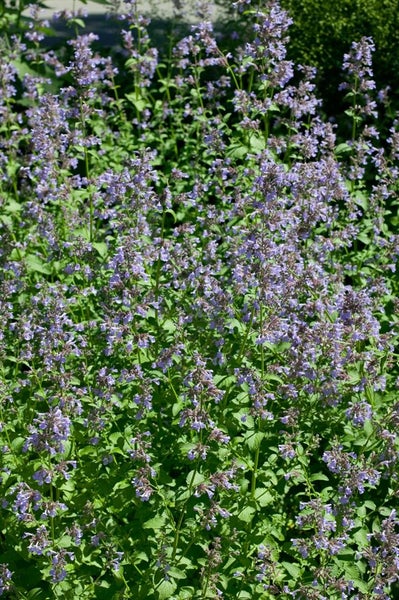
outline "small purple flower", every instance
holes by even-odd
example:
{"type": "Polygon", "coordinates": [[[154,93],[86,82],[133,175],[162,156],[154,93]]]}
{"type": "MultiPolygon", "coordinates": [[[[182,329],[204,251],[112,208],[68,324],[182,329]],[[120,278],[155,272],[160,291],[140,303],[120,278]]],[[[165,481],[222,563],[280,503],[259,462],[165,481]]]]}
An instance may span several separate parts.
{"type": "Polygon", "coordinates": [[[24,444],[23,449],[25,452],[31,449],[39,452],[44,451],[49,452],[50,456],[64,451],[64,444],[69,438],[71,422],[69,417],[64,415],[60,409],[57,407],[50,409],[48,413],[39,413],[33,422],[36,425],[29,427],[30,434],[24,444]]]}
{"type": "Polygon", "coordinates": [[[57,552],[54,551],[50,551],[50,555],[52,556],[52,561],[51,559],[52,566],[50,570],[50,574],[52,578],[52,583],[57,583],[62,581],[66,578],[67,574],[66,567],[68,561],[74,561],[74,554],[64,549],[62,549],[57,552]]]}
{"type": "Polygon", "coordinates": [[[4,592],[8,592],[11,590],[12,582],[12,572],[9,570],[8,565],[3,563],[4,564],[0,564],[0,597],[4,592]]]}
{"type": "Polygon", "coordinates": [[[67,530],[67,532],[71,537],[76,545],[79,546],[81,543],[83,535],[83,531],[82,530],[78,525],[74,524],[71,528],[67,530]]]}
{"type": "Polygon", "coordinates": [[[49,539],[49,534],[47,529],[45,525],[40,525],[35,533],[26,532],[23,537],[29,539],[28,551],[34,554],[39,555],[43,555],[45,550],[51,543],[49,539]]]}
{"type": "Polygon", "coordinates": [[[291,443],[287,443],[285,444],[280,444],[278,447],[280,453],[285,460],[292,460],[296,455],[295,449],[291,443]]]}
{"type": "Polygon", "coordinates": [[[137,498],[144,502],[149,500],[152,495],[154,490],[150,482],[150,477],[154,477],[156,474],[155,470],[148,466],[138,468],[137,475],[133,478],[132,483],[135,489],[137,498]]]}
{"type": "Polygon", "coordinates": [[[20,483],[12,490],[17,493],[13,505],[13,509],[19,520],[28,522],[33,519],[32,511],[37,511],[41,507],[42,497],[38,491],[31,488],[25,483],[20,483]]]}
{"type": "Polygon", "coordinates": [[[352,421],[355,426],[363,426],[366,421],[371,419],[373,414],[371,405],[363,400],[358,402],[352,402],[349,406],[345,413],[346,417],[352,421]]]}

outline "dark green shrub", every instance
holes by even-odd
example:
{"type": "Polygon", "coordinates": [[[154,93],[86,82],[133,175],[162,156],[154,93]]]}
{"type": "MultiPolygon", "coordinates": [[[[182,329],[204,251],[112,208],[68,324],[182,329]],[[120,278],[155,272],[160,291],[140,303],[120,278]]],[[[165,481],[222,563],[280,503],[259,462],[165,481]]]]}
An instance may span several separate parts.
{"type": "MultiPolygon", "coordinates": [[[[288,11],[294,22],[289,30],[290,40],[288,47],[288,56],[296,64],[307,64],[317,67],[318,73],[317,79],[319,94],[323,99],[326,112],[329,116],[338,114],[337,108],[341,107],[342,95],[336,90],[342,79],[342,72],[341,68],[344,54],[348,52],[353,41],[359,41],[362,36],[372,37],[376,47],[374,58],[374,70],[377,87],[381,89],[388,85],[391,87],[391,97],[396,106],[399,106],[399,0],[281,0],[281,6],[288,11]]],[[[218,5],[225,8],[233,23],[238,20],[231,7],[231,0],[215,0],[218,5]]],[[[260,0],[260,6],[264,6],[268,0],[260,0]]]]}
{"type": "Polygon", "coordinates": [[[399,0],[341,0],[334,2],[327,0],[282,0],[282,4],[290,14],[294,21],[290,29],[290,43],[289,48],[290,58],[296,62],[315,65],[318,70],[319,89],[324,98],[327,113],[332,114],[336,112],[338,94],[337,89],[342,77],[341,70],[343,54],[348,52],[351,43],[358,40],[363,36],[371,36],[376,46],[374,58],[374,67],[375,77],[378,89],[390,85],[392,99],[399,100],[399,0]]]}

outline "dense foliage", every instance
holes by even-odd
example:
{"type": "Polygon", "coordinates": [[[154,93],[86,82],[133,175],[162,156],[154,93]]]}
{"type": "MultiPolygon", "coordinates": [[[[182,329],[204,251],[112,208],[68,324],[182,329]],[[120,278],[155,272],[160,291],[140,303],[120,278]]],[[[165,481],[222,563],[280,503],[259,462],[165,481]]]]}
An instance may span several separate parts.
{"type": "Polygon", "coordinates": [[[131,0],[124,7],[120,47],[111,58],[95,50],[96,36],[84,32],[84,18],[78,11],[59,15],[70,24],[71,38],[58,52],[44,43],[49,27],[41,22],[35,6],[26,29],[15,26],[16,36],[3,31],[0,49],[0,396],[1,482],[0,594],[11,599],[270,599],[388,599],[397,597],[399,552],[398,477],[399,454],[397,233],[399,130],[394,118],[387,139],[380,140],[377,110],[387,95],[376,91],[372,69],[373,39],[364,37],[349,46],[343,60],[343,86],[351,128],[348,140],[338,143],[333,123],[322,120],[311,69],[286,60],[286,39],[291,20],[276,0],[234,3],[252,37],[228,50],[216,39],[205,5],[189,36],[170,40],[170,54],[160,55],[147,33],[148,23],[131,0]]]}

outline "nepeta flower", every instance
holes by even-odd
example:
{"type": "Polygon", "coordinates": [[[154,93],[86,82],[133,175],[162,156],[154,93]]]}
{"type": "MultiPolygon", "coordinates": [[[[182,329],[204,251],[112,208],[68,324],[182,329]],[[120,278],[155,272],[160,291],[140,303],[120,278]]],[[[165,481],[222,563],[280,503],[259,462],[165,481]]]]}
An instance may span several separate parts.
{"type": "Polygon", "coordinates": [[[25,483],[21,482],[15,486],[11,491],[16,494],[13,505],[13,509],[16,514],[18,519],[22,521],[29,522],[34,519],[32,512],[40,509],[42,500],[42,496],[38,491],[33,489],[25,483]]]}
{"type": "MultiPolygon", "coordinates": [[[[344,55],[343,70],[348,72],[348,74],[356,79],[358,90],[364,92],[375,88],[375,83],[373,79],[372,60],[372,55],[375,50],[375,45],[371,37],[367,37],[363,36],[359,42],[353,42],[349,53],[344,55]]],[[[346,89],[349,84],[343,84],[341,88],[346,89]]]]}
{"type": "Polygon", "coordinates": [[[372,59],[372,54],[375,50],[374,41],[369,37],[362,37],[359,42],[353,42],[350,52],[344,55],[343,70],[347,72],[350,80],[341,84],[340,89],[349,89],[349,98],[352,102],[352,118],[359,116],[370,116],[377,117],[377,105],[370,92],[375,90],[376,85],[373,78],[372,59]]]}
{"type": "Polygon", "coordinates": [[[83,532],[81,528],[76,524],[74,524],[71,528],[67,529],[67,535],[68,533],[71,537],[73,541],[77,546],[81,545],[83,536],[83,532]]]}
{"type": "Polygon", "coordinates": [[[86,35],[81,35],[72,40],[68,40],[68,44],[72,46],[74,51],[74,58],[65,72],[72,71],[78,86],[92,90],[89,94],[93,93],[93,86],[105,78],[106,72],[100,68],[107,63],[106,59],[102,58],[98,54],[94,54],[90,46],[95,41],[99,39],[97,35],[90,33],[86,35]]]}
{"type": "Polygon", "coordinates": [[[52,544],[49,538],[49,533],[45,525],[40,525],[34,534],[27,531],[23,536],[29,540],[28,551],[34,554],[41,555],[45,554],[45,550],[52,544]]]}
{"type": "Polygon", "coordinates": [[[363,401],[358,402],[351,402],[348,408],[345,413],[347,418],[351,419],[355,426],[363,426],[366,420],[371,420],[373,413],[372,408],[369,403],[363,401]]]}
{"type": "Polygon", "coordinates": [[[126,62],[126,66],[133,74],[135,78],[135,82],[137,86],[142,88],[149,87],[151,84],[158,65],[158,50],[153,47],[147,47],[147,42],[146,37],[140,37],[140,45],[134,39],[132,31],[128,31],[122,30],[123,45],[128,54],[129,58],[126,62]],[[144,46],[143,42],[146,42],[144,46]]]}
{"type": "Polygon", "coordinates": [[[23,449],[25,452],[31,449],[40,452],[45,451],[52,455],[63,452],[65,443],[69,438],[71,423],[70,418],[64,415],[60,409],[58,407],[50,409],[48,413],[39,413],[37,417],[33,420],[34,425],[29,426],[30,434],[24,444],[23,449]]]}
{"type": "Polygon", "coordinates": [[[148,466],[143,466],[145,467],[140,467],[137,471],[137,475],[133,478],[132,483],[135,489],[137,498],[144,502],[149,500],[153,493],[154,489],[150,482],[150,477],[153,478],[156,474],[155,470],[148,466]]]}
{"type": "Polygon", "coordinates": [[[0,595],[3,595],[4,592],[8,592],[11,590],[12,584],[12,572],[9,570],[8,565],[3,563],[4,564],[0,564],[0,595]]]}
{"type": "Polygon", "coordinates": [[[67,574],[66,568],[68,561],[73,561],[75,557],[73,552],[67,551],[66,549],[62,549],[58,551],[51,550],[48,554],[52,557],[51,562],[52,566],[50,570],[50,573],[53,583],[57,583],[62,581],[66,578],[67,574]]]}
{"type": "Polygon", "coordinates": [[[375,578],[375,584],[374,593],[381,595],[386,585],[399,581],[399,572],[398,568],[399,562],[399,520],[397,515],[397,511],[393,509],[387,518],[383,520],[379,529],[369,536],[372,545],[361,551],[361,555],[366,558],[375,578]]]}

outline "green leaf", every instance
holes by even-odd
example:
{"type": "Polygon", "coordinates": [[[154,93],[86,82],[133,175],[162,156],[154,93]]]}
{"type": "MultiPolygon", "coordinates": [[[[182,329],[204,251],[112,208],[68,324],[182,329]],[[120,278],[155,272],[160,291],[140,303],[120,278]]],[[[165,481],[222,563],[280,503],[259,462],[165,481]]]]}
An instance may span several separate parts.
{"type": "Polygon", "coordinates": [[[365,529],[359,529],[359,530],[353,533],[353,539],[362,547],[364,547],[368,545],[368,537],[367,539],[368,531],[365,529]]]}
{"type": "Polygon", "coordinates": [[[369,244],[371,240],[369,236],[364,232],[360,232],[357,236],[357,240],[358,240],[367,245],[369,244]]]}
{"type": "Polygon", "coordinates": [[[38,272],[43,274],[50,275],[52,271],[51,267],[43,262],[37,255],[29,254],[25,256],[25,262],[29,271],[34,272],[38,272]]]}
{"type": "Polygon", "coordinates": [[[42,590],[39,588],[34,588],[28,592],[26,597],[30,600],[36,600],[42,598],[42,590]]]}
{"type": "Polygon", "coordinates": [[[162,327],[164,330],[169,332],[172,333],[176,331],[176,326],[174,322],[170,319],[165,319],[162,323],[162,327]]]}
{"type": "Polygon", "coordinates": [[[364,431],[368,438],[370,438],[372,435],[374,431],[374,428],[372,423],[368,418],[365,422],[363,427],[364,431]]]}
{"type": "Polygon", "coordinates": [[[255,491],[255,498],[260,507],[264,507],[273,502],[273,497],[272,495],[267,489],[263,488],[257,488],[255,491]]]}
{"type": "Polygon", "coordinates": [[[82,28],[85,28],[85,22],[81,19],[77,18],[73,18],[68,21],[68,25],[71,26],[71,25],[75,25],[82,28]]]}
{"type": "Polygon", "coordinates": [[[21,78],[28,74],[32,76],[36,76],[37,78],[37,72],[31,68],[29,66],[25,61],[21,61],[17,59],[12,61],[11,62],[11,63],[16,69],[21,78]]]}
{"type": "Polygon", "coordinates": [[[245,523],[250,523],[252,520],[256,512],[255,508],[250,506],[246,506],[239,512],[237,516],[239,520],[243,521],[245,523]]]}
{"type": "MultiPolygon", "coordinates": [[[[97,4],[103,5],[106,6],[112,7],[114,6],[112,2],[109,2],[109,0],[90,0],[93,2],[97,4]]],[[[87,4],[87,0],[80,0],[85,4],[87,4]]]]}
{"type": "Polygon", "coordinates": [[[342,156],[349,155],[352,151],[352,149],[350,145],[346,143],[340,143],[335,147],[334,152],[337,157],[342,156]]]}
{"type": "Polygon", "coordinates": [[[310,476],[310,480],[311,482],[316,481],[329,481],[329,479],[325,474],[321,473],[315,473],[310,476]]]}
{"type": "Polygon", "coordinates": [[[390,516],[392,512],[392,508],[381,506],[378,511],[380,515],[386,517],[390,516]]]}
{"type": "Polygon", "coordinates": [[[9,199],[7,204],[4,208],[4,211],[9,213],[13,213],[20,212],[22,208],[21,204],[12,199],[9,199]]]}
{"type": "Polygon", "coordinates": [[[172,567],[168,572],[168,576],[173,579],[186,579],[187,575],[184,571],[181,570],[174,567],[172,567]]]}
{"type": "Polygon", "coordinates": [[[354,199],[355,203],[366,211],[368,209],[369,203],[368,198],[364,191],[360,190],[356,190],[354,197],[354,199]]]}
{"type": "Polygon", "coordinates": [[[288,561],[283,561],[282,564],[284,567],[294,580],[296,580],[299,576],[301,574],[301,570],[299,566],[294,563],[286,562],[288,561]]]}
{"type": "Polygon", "coordinates": [[[95,248],[100,256],[103,258],[105,258],[108,252],[108,247],[106,243],[102,242],[93,242],[92,244],[93,248],[95,248]]]}
{"type": "MultiPolygon", "coordinates": [[[[132,103],[138,112],[142,112],[146,107],[147,106],[147,102],[141,98],[137,98],[135,93],[129,93],[125,95],[125,97],[128,101],[132,103]]],[[[129,59],[126,63],[127,68],[128,67],[135,62],[133,59],[129,59]]]]}
{"type": "Polygon", "coordinates": [[[266,145],[265,140],[263,136],[256,135],[252,135],[250,139],[250,149],[252,152],[259,153],[263,151],[265,149],[266,145]]]}
{"type": "Polygon", "coordinates": [[[205,480],[205,477],[201,474],[194,470],[193,470],[188,473],[188,474],[186,478],[186,482],[188,486],[197,486],[205,480]]]}
{"type": "Polygon", "coordinates": [[[179,600],[191,600],[194,596],[195,592],[195,588],[186,586],[182,588],[181,588],[178,596],[179,600]]]}
{"type": "Polygon", "coordinates": [[[112,433],[109,437],[110,442],[115,446],[117,446],[122,449],[125,441],[123,434],[119,432],[114,432],[116,433],[112,433]]]}
{"type": "Polygon", "coordinates": [[[258,432],[250,431],[245,434],[245,440],[247,445],[250,450],[251,451],[255,451],[260,447],[261,443],[265,436],[266,435],[262,432],[258,432]]]}
{"type": "Polygon", "coordinates": [[[367,594],[369,590],[367,584],[359,578],[361,575],[358,568],[355,564],[349,565],[346,563],[344,563],[345,578],[352,581],[355,587],[357,587],[363,594],[367,594]]]}
{"type": "Polygon", "coordinates": [[[113,490],[115,490],[113,491],[126,489],[131,487],[131,483],[128,481],[120,481],[115,484],[114,483],[113,490]]]}
{"type": "Polygon", "coordinates": [[[11,447],[14,452],[17,453],[21,450],[23,445],[25,441],[25,438],[21,437],[17,437],[11,441],[11,447]]]}
{"type": "Polygon", "coordinates": [[[235,158],[239,159],[243,158],[248,155],[249,150],[248,146],[240,144],[241,143],[234,143],[236,144],[231,144],[229,148],[226,153],[227,156],[231,158],[235,158]]]}
{"type": "Polygon", "coordinates": [[[155,589],[158,600],[166,600],[170,599],[172,595],[175,591],[177,588],[177,584],[173,581],[163,580],[160,585],[155,589]]]}
{"type": "Polygon", "coordinates": [[[166,520],[165,516],[161,515],[157,515],[157,516],[145,522],[142,527],[145,529],[159,530],[160,529],[165,525],[166,521],[166,520]]]}

